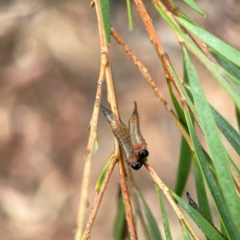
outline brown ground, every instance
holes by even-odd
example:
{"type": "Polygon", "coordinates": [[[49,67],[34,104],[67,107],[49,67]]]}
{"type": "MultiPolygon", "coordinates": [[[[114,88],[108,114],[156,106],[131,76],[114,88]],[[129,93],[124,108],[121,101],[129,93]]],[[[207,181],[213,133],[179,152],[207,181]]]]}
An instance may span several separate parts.
{"type": "MultiPolygon", "coordinates": [[[[82,175],[84,164],[83,154],[88,140],[88,124],[91,116],[99,70],[100,54],[98,32],[95,10],[90,8],[90,1],[47,1],[42,0],[8,1],[1,0],[0,5],[0,75],[1,79],[0,100],[0,240],[68,240],[73,239],[78,208],[82,175]]],[[[112,40],[111,51],[111,58],[120,113],[123,121],[127,122],[133,109],[133,101],[137,100],[141,122],[141,129],[148,143],[150,155],[149,160],[159,175],[170,188],[174,188],[179,150],[180,134],[173,122],[138,71],[118,45],[112,40]]],[[[133,13],[134,17],[134,31],[130,34],[127,29],[127,16],[124,2],[111,1],[112,24],[149,70],[157,85],[169,102],[169,95],[160,63],[146,34],[142,23],[135,9],[133,13]]],[[[196,22],[235,47],[240,48],[240,5],[238,0],[218,0],[212,1],[202,0],[197,1],[209,18],[204,19],[179,2],[180,6],[194,18],[196,22]]],[[[116,207],[118,174],[115,170],[106,192],[92,231],[92,239],[112,239],[112,224],[116,207]]],[[[98,135],[100,148],[93,158],[88,206],[92,206],[95,195],[94,187],[100,173],[113,148],[113,135],[104,117],[100,113],[98,135]]],[[[200,63],[195,60],[198,72],[210,102],[236,127],[233,105],[222,89],[200,63]]],[[[177,72],[182,75],[182,58],[178,43],[170,28],[162,21],[149,2],[148,8],[161,40],[173,63],[177,72]]],[[[162,226],[158,200],[153,185],[146,171],[142,169],[134,174],[135,178],[157,219],[162,226]]],[[[177,218],[167,204],[175,240],[180,238],[181,234],[177,218]]],[[[193,177],[191,176],[186,188],[195,197],[193,177]]],[[[226,147],[235,159],[238,157],[227,143],[226,147]]],[[[106,106],[106,90],[104,90],[103,102],[106,106]]]]}

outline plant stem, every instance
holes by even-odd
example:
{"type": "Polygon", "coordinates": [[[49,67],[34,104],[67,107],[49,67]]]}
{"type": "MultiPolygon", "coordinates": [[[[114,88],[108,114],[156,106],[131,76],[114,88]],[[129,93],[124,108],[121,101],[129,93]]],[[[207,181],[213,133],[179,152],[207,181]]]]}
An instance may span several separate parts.
{"type": "Polygon", "coordinates": [[[90,212],[89,219],[86,226],[82,239],[83,240],[87,240],[90,236],[91,229],[93,224],[99,207],[105,191],[109,180],[111,176],[113,170],[117,161],[118,160],[114,157],[111,161],[110,163],[107,171],[103,182],[100,190],[96,197],[92,208],[90,212]]]}
{"type": "Polygon", "coordinates": [[[88,188],[90,176],[91,164],[94,144],[97,139],[97,126],[99,110],[99,104],[101,100],[102,92],[102,84],[104,80],[106,66],[108,61],[103,54],[101,57],[101,65],[96,95],[94,107],[92,117],[90,123],[90,131],[88,143],[84,154],[85,164],[84,168],[83,175],[81,190],[81,196],[79,206],[78,216],[77,223],[77,228],[75,238],[76,240],[80,240],[80,239],[82,235],[82,230],[83,228],[85,211],[87,206],[88,198],[88,188]]]}
{"type": "Polygon", "coordinates": [[[196,240],[199,240],[198,236],[196,234],[188,222],[183,215],[179,209],[177,205],[173,199],[170,193],[170,191],[167,187],[158,176],[151,166],[149,165],[147,161],[145,161],[144,164],[151,177],[153,181],[161,190],[169,202],[179,219],[180,223],[184,223],[192,237],[196,240]]]}

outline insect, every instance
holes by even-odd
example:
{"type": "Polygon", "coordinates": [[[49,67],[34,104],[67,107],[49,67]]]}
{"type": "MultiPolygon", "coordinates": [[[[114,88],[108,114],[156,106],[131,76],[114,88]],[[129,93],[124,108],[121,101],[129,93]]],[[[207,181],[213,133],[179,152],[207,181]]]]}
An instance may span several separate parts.
{"type": "Polygon", "coordinates": [[[128,124],[130,135],[131,141],[133,148],[138,155],[142,160],[149,155],[149,153],[147,149],[147,145],[146,142],[142,136],[140,129],[139,118],[138,112],[137,109],[137,104],[138,103],[134,102],[134,110],[130,119],[129,120],[128,124]]]}
{"type": "Polygon", "coordinates": [[[131,166],[134,170],[136,170],[140,169],[143,163],[143,157],[140,157],[139,153],[134,149],[132,140],[126,128],[123,124],[111,111],[104,107],[105,106],[100,105],[100,107],[102,111],[110,125],[113,132],[118,141],[123,153],[124,158],[127,164],[127,165],[131,166]]]}
{"type": "Polygon", "coordinates": [[[201,214],[203,214],[196,202],[192,199],[189,193],[188,192],[186,193],[188,200],[190,206],[191,206],[201,214]]]}

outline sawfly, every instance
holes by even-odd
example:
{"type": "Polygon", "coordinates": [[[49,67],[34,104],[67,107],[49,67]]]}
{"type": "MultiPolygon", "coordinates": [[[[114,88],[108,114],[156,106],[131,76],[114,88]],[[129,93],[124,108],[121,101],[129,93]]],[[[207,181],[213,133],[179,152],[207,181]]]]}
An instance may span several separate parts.
{"type": "Polygon", "coordinates": [[[114,135],[117,139],[123,153],[124,160],[126,161],[127,165],[131,166],[134,170],[137,170],[141,168],[143,164],[144,158],[148,156],[149,155],[147,150],[146,143],[141,134],[139,127],[139,117],[137,111],[137,106],[135,101],[135,107],[132,116],[129,121],[129,133],[128,131],[124,125],[120,120],[120,119],[115,116],[112,111],[111,111],[100,104],[100,107],[107,120],[110,125],[114,135]]]}

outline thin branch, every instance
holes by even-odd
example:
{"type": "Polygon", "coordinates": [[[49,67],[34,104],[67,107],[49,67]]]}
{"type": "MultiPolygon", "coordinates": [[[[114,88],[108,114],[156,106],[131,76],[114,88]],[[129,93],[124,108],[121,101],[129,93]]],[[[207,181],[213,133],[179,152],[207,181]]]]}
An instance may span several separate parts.
{"type": "Polygon", "coordinates": [[[188,222],[179,209],[177,205],[173,199],[170,193],[170,191],[167,187],[158,176],[151,166],[149,165],[147,161],[145,161],[144,164],[151,177],[153,181],[161,190],[167,199],[178,217],[179,221],[184,223],[192,237],[196,240],[199,240],[198,236],[196,234],[188,222]]]}
{"type": "MultiPolygon", "coordinates": [[[[117,159],[118,159],[119,165],[119,179],[123,196],[127,222],[128,224],[128,229],[132,240],[133,239],[137,239],[135,224],[133,216],[129,193],[126,180],[126,172],[121,152],[117,139],[115,137],[115,149],[114,154],[117,159]]],[[[114,85],[114,82],[110,63],[109,61],[105,71],[106,77],[106,81],[108,96],[108,101],[110,105],[112,111],[115,115],[116,116],[120,118],[117,103],[114,85]]],[[[101,14],[100,5],[100,0],[95,0],[93,5],[95,5],[96,12],[98,21],[99,33],[100,38],[101,52],[102,54],[106,55],[107,59],[109,59],[109,51],[104,30],[103,25],[101,14]]]]}
{"type": "Polygon", "coordinates": [[[129,233],[131,240],[137,240],[138,238],[137,236],[135,223],[133,215],[129,192],[126,179],[127,179],[126,169],[125,168],[124,163],[123,161],[119,161],[119,178],[122,194],[124,202],[125,211],[127,220],[129,233]]]}
{"type": "Polygon", "coordinates": [[[186,32],[193,41],[204,54],[209,60],[216,64],[218,64],[216,60],[209,51],[206,44],[204,43],[198,38],[187,30],[181,26],[181,27],[184,31],[185,32],[186,32]]]}
{"type": "Polygon", "coordinates": [[[83,240],[87,240],[90,236],[91,229],[93,224],[99,207],[105,191],[109,180],[111,176],[113,170],[117,161],[118,160],[114,157],[111,161],[110,163],[104,179],[100,190],[96,197],[92,208],[90,212],[89,219],[86,226],[82,239],[83,240]]]}
{"type": "Polygon", "coordinates": [[[182,92],[177,83],[176,77],[173,73],[171,69],[173,69],[170,59],[168,55],[164,49],[161,43],[153,26],[152,21],[147,12],[142,0],[134,0],[135,4],[144,24],[150,40],[154,47],[161,61],[164,71],[165,71],[166,79],[170,79],[175,88],[178,93],[181,100],[181,102],[186,102],[186,99],[182,92]]]}
{"type": "Polygon", "coordinates": [[[129,178],[129,182],[133,191],[132,198],[134,206],[135,204],[135,209],[136,215],[138,215],[140,220],[142,231],[143,229],[144,238],[145,240],[149,240],[150,238],[149,232],[145,221],[144,219],[144,215],[140,206],[139,198],[138,198],[137,194],[138,188],[134,179],[132,172],[132,171],[129,167],[128,174],[129,178]]]}
{"type": "Polygon", "coordinates": [[[101,65],[96,95],[94,107],[92,117],[90,123],[90,131],[88,143],[85,152],[84,156],[85,160],[85,164],[84,168],[83,175],[81,190],[81,195],[78,214],[77,224],[77,228],[76,232],[75,239],[78,240],[81,238],[84,221],[84,217],[86,208],[87,208],[88,196],[88,187],[89,183],[91,166],[93,150],[95,141],[97,141],[97,126],[99,110],[99,104],[101,100],[102,94],[102,84],[104,80],[105,70],[108,63],[108,61],[106,57],[106,55],[102,55],[101,58],[101,65]]]}

